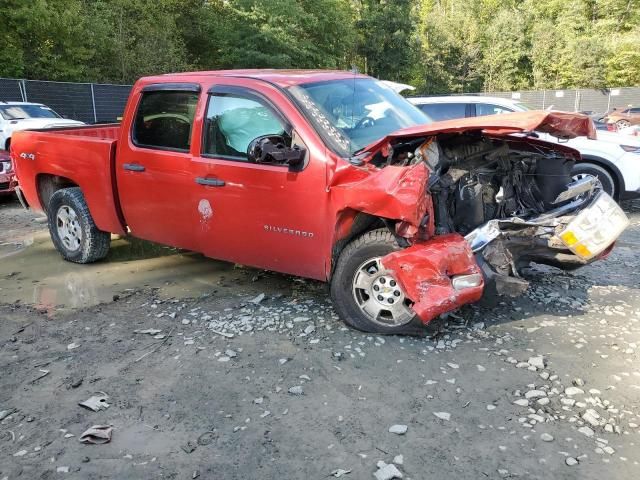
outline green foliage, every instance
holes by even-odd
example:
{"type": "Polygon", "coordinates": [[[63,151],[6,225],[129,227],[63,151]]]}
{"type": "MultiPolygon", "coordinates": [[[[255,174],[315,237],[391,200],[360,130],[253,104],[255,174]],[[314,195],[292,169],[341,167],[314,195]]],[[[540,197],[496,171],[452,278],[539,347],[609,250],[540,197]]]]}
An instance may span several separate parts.
{"type": "Polygon", "coordinates": [[[328,68],[347,69],[356,64],[360,70],[376,77],[413,84],[423,93],[487,91],[533,88],[574,88],[640,85],[640,0],[439,0],[3,0],[0,5],[3,27],[0,33],[0,76],[77,81],[131,82],[140,76],[175,71],[232,68],[328,68]]]}

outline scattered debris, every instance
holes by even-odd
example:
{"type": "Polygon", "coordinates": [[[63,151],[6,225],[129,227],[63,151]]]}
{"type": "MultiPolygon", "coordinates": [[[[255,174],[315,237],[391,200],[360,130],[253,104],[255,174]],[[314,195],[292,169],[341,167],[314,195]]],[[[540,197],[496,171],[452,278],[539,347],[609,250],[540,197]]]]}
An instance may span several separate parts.
{"type": "Polygon", "coordinates": [[[67,345],[67,350],[72,350],[77,348],[81,345],[74,342],[67,345]]]}
{"type": "Polygon", "coordinates": [[[41,374],[29,382],[32,384],[36,383],[38,381],[43,378],[47,376],[50,372],[49,370],[41,369],[38,370],[42,373],[41,374]]]}
{"type": "Polygon", "coordinates": [[[351,471],[351,470],[338,469],[331,471],[331,475],[337,478],[339,478],[352,472],[351,471]]]}
{"type": "Polygon", "coordinates": [[[109,408],[110,404],[107,403],[107,399],[110,397],[104,392],[98,392],[83,402],[79,402],[79,405],[95,412],[109,408]]]}
{"type": "Polygon", "coordinates": [[[197,446],[197,445],[190,441],[189,440],[186,444],[182,445],[181,444],[181,448],[185,453],[189,454],[196,450],[197,446]]]}
{"type": "Polygon", "coordinates": [[[112,437],[113,427],[110,425],[95,425],[87,429],[79,438],[80,443],[94,444],[102,444],[110,442],[112,437]]]}

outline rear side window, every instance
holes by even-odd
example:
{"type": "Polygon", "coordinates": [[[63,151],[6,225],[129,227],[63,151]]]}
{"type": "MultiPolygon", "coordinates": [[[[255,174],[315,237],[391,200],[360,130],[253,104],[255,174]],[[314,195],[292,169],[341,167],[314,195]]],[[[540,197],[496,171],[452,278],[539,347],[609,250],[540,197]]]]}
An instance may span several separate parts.
{"type": "Polygon", "coordinates": [[[418,107],[435,121],[463,118],[465,117],[466,107],[466,103],[435,103],[433,104],[426,104],[418,105],[418,107]]]}
{"type": "Polygon", "coordinates": [[[276,135],[288,137],[287,128],[281,117],[259,97],[247,93],[246,95],[233,93],[216,93],[210,96],[206,119],[206,128],[203,154],[228,157],[238,160],[247,160],[247,150],[251,141],[258,137],[266,135],[276,135]]]}
{"type": "Polygon", "coordinates": [[[480,103],[475,105],[476,107],[476,116],[482,116],[500,114],[507,113],[511,113],[514,111],[507,108],[492,104],[484,104],[480,103]]]}
{"type": "Polygon", "coordinates": [[[143,93],[135,118],[132,138],[135,145],[150,148],[165,149],[188,152],[190,147],[191,132],[198,98],[198,94],[194,92],[166,91],[152,91],[143,93]]]}

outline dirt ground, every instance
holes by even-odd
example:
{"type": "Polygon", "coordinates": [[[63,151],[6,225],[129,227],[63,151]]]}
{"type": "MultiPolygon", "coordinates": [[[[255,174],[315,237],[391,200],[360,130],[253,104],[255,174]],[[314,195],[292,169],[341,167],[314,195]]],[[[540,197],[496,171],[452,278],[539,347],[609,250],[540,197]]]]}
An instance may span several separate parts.
{"type": "Polygon", "coordinates": [[[379,337],[349,330],[335,317],[324,284],[213,261],[192,254],[129,239],[115,239],[108,261],[89,266],[66,264],[52,248],[43,221],[11,200],[0,200],[0,480],[49,478],[90,479],[258,479],[369,479],[395,468],[407,479],[640,479],[640,258],[640,202],[624,205],[633,223],[609,259],[571,273],[544,267],[532,268],[528,294],[492,309],[469,306],[433,324],[426,338],[379,337]],[[112,425],[111,442],[100,445],[80,444],[80,435],[92,425],[112,425]],[[95,412],[77,405],[100,391],[107,397],[108,408],[95,412]]]}

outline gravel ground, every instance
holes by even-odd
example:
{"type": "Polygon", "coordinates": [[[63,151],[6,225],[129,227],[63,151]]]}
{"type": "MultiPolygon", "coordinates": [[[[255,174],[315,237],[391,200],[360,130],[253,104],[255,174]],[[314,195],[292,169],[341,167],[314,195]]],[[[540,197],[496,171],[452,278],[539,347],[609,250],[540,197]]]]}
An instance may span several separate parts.
{"type": "Polygon", "coordinates": [[[640,478],[640,309],[639,286],[640,203],[624,205],[633,222],[608,260],[570,273],[540,266],[530,271],[532,286],[525,296],[501,303],[494,309],[469,306],[432,324],[425,338],[378,337],[349,330],[336,319],[323,284],[207,260],[198,256],[137,242],[114,240],[116,253],[99,266],[70,266],[55,254],[43,231],[45,225],[10,201],[0,203],[0,479],[70,478],[281,479],[363,478],[448,479],[510,478],[539,479],[631,479],[640,478]],[[80,444],[80,435],[92,425],[112,425],[111,442],[100,445],[80,444]],[[109,407],[95,412],[77,405],[97,393],[109,407]]]}

